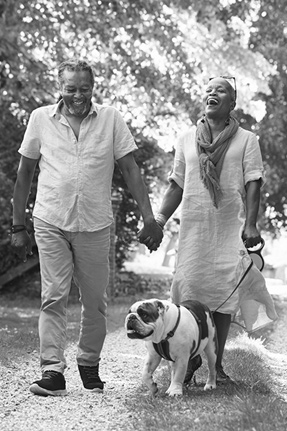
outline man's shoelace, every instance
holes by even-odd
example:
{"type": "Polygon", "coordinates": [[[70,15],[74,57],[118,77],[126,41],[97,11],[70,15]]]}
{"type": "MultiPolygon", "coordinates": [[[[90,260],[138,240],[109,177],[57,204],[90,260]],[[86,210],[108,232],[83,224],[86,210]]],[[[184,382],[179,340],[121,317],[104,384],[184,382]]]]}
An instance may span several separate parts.
{"type": "Polygon", "coordinates": [[[89,379],[99,379],[98,370],[98,368],[97,367],[93,367],[83,366],[83,369],[86,375],[89,379]]]}
{"type": "Polygon", "coordinates": [[[51,370],[52,371],[48,370],[50,371],[45,371],[43,374],[42,379],[44,379],[48,380],[52,379],[56,377],[58,377],[59,373],[55,371],[51,370]]]}

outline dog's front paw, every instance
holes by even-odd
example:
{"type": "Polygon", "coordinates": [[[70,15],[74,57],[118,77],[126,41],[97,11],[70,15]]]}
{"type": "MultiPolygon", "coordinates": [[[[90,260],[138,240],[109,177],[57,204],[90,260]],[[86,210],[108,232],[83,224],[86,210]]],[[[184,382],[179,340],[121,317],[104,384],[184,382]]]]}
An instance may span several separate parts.
{"type": "Polygon", "coordinates": [[[168,389],[167,388],[166,394],[170,396],[181,396],[183,395],[183,391],[182,384],[171,384],[168,389]]]}
{"type": "Polygon", "coordinates": [[[206,383],[204,387],[205,392],[207,390],[217,389],[216,388],[216,383],[206,383]]]}

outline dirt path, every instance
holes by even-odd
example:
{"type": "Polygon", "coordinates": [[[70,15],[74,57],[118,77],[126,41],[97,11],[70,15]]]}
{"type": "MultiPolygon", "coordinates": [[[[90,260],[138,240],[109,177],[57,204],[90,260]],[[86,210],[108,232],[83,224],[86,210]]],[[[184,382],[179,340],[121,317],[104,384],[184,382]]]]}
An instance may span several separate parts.
{"type": "MultiPolygon", "coordinates": [[[[22,358],[6,351],[6,358],[11,358],[0,365],[1,380],[0,403],[0,431],[28,431],[32,430],[55,431],[89,430],[114,431],[133,431],[133,420],[139,407],[135,405],[134,400],[148,396],[147,391],[141,386],[141,375],[145,350],[144,343],[137,340],[131,340],[127,338],[123,325],[128,306],[124,304],[120,306],[112,306],[109,310],[109,330],[102,354],[100,373],[102,378],[106,383],[104,394],[97,394],[86,392],[82,387],[75,360],[76,352],[76,345],[74,340],[70,341],[66,353],[68,367],[66,374],[68,396],[59,398],[34,396],[28,390],[29,384],[39,376],[38,357],[37,347],[33,350],[24,347],[22,358]]],[[[270,366],[276,377],[276,393],[287,402],[287,381],[286,377],[287,361],[287,301],[280,302],[281,316],[273,332],[267,335],[267,348],[270,352],[269,356],[270,366]]],[[[71,320],[69,330],[74,331],[74,322],[71,320]]],[[[33,320],[37,321],[37,314],[34,310],[33,320]]],[[[157,373],[161,373],[166,365],[163,361],[163,366],[157,373]]],[[[21,308],[13,312],[21,315],[21,308]]]]}
{"type": "Polygon", "coordinates": [[[2,406],[0,416],[1,420],[0,429],[4,431],[43,430],[47,431],[90,430],[134,430],[130,420],[134,407],[131,401],[135,392],[139,390],[142,359],[145,353],[143,344],[134,342],[125,337],[124,329],[108,334],[103,352],[101,366],[101,376],[106,382],[104,394],[91,393],[84,391],[75,362],[76,344],[69,344],[66,355],[69,366],[65,374],[67,382],[68,396],[64,397],[41,397],[33,396],[27,389],[31,381],[35,380],[35,373],[38,369],[38,361],[34,351],[19,370],[18,364],[11,363],[9,369],[1,367],[1,374],[4,380],[2,385],[0,398],[2,406]]]}

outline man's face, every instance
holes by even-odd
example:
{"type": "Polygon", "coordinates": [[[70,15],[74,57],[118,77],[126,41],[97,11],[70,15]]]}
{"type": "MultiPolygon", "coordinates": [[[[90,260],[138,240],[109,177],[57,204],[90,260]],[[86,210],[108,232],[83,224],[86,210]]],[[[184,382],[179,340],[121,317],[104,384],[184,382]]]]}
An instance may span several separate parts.
{"type": "Polygon", "coordinates": [[[206,88],[204,99],[205,105],[205,112],[207,117],[217,119],[228,119],[230,112],[234,107],[234,91],[228,81],[222,78],[215,78],[210,80],[206,88]]]}
{"type": "Polygon", "coordinates": [[[78,117],[82,117],[87,115],[90,109],[91,100],[93,92],[93,86],[91,81],[91,77],[88,71],[73,71],[65,70],[63,73],[60,90],[62,94],[64,104],[69,114],[78,117]]]}

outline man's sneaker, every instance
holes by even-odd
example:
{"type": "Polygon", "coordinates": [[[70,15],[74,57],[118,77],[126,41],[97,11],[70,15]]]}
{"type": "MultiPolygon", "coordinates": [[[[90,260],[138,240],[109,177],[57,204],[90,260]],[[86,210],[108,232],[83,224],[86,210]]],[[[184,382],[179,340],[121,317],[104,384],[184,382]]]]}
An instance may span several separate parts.
{"type": "Polygon", "coordinates": [[[219,383],[227,383],[232,381],[230,377],[225,373],[222,367],[223,366],[217,366],[216,369],[217,376],[216,377],[216,382],[219,383]]]}
{"type": "Polygon", "coordinates": [[[188,365],[184,381],[184,384],[189,384],[195,372],[202,364],[202,359],[200,355],[196,355],[196,356],[192,358],[192,357],[189,358],[188,365]]]}
{"type": "Polygon", "coordinates": [[[42,379],[34,382],[30,387],[31,392],[37,395],[48,396],[48,395],[53,396],[63,396],[67,394],[66,387],[65,379],[62,373],[48,370],[42,374],[42,379]]]}
{"type": "Polygon", "coordinates": [[[100,379],[99,374],[99,365],[95,366],[86,366],[78,365],[78,367],[83,384],[84,388],[90,391],[95,392],[102,392],[104,388],[104,382],[100,379]]]}

